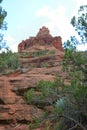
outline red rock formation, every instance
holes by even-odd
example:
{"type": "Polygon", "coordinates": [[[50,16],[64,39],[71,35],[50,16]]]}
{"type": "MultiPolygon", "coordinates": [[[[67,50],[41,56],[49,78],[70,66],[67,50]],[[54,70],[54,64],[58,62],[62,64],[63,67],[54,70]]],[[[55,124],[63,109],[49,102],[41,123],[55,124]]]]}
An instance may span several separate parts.
{"type": "MultiPolygon", "coordinates": [[[[52,37],[49,32],[49,31],[46,27],[42,27],[37,34],[36,37],[30,37],[29,39],[25,40],[22,41],[18,46],[18,52],[23,51],[23,53],[19,53],[20,57],[20,69],[19,69],[12,73],[5,75],[1,75],[0,78],[0,130],[25,130],[23,129],[28,130],[29,128],[30,127],[26,124],[30,123],[28,122],[32,123],[36,117],[41,117],[41,120],[45,112],[45,110],[50,112],[51,113],[53,109],[53,107],[51,103],[52,102],[54,102],[54,98],[50,98],[51,102],[48,101],[48,100],[42,103],[46,104],[43,107],[43,108],[38,105],[36,100],[33,104],[27,104],[27,103],[24,96],[26,91],[32,89],[34,89],[34,92],[37,94],[42,94],[38,91],[37,90],[36,86],[39,81],[41,80],[50,81],[48,80],[53,81],[55,77],[57,74],[61,77],[62,76],[65,78],[66,75],[61,71],[62,67],[61,68],[61,63],[64,53],[62,50],[62,41],[61,37],[52,37]],[[39,50],[46,50],[48,51],[44,54],[46,55],[41,55],[41,57],[37,56],[38,57],[32,57],[32,55],[28,55],[25,57],[22,55],[28,51],[35,52],[39,50]],[[48,53],[51,52],[53,51],[56,53],[48,53]],[[45,49],[45,45],[47,45],[46,47],[45,49]]],[[[34,129],[37,130],[42,130],[43,128],[44,127],[40,126],[41,128],[34,129]]],[[[67,83],[67,78],[66,81],[67,83]]]]}
{"type": "Polygon", "coordinates": [[[49,29],[44,26],[41,28],[40,29],[36,36],[38,38],[45,38],[48,37],[46,38],[52,37],[50,34],[50,33],[49,29]]]}
{"type": "Polygon", "coordinates": [[[54,37],[52,43],[53,45],[56,49],[63,50],[62,44],[62,40],[60,36],[56,37],[54,37]]]}
{"type": "Polygon", "coordinates": [[[50,33],[49,29],[44,26],[42,28],[41,27],[39,31],[36,36],[37,37],[29,37],[31,38],[24,40],[26,41],[23,40],[18,46],[18,50],[19,52],[29,48],[30,46],[34,46],[38,44],[39,45],[50,45],[55,47],[56,49],[63,50],[62,45],[62,40],[60,36],[58,37],[52,37],[50,34],[50,33]]]}

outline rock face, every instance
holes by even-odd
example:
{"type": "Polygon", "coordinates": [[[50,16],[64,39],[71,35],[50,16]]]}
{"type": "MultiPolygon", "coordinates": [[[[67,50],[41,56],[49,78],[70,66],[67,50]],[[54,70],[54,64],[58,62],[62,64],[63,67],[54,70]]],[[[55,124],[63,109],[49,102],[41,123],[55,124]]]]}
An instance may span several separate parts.
{"type": "Polygon", "coordinates": [[[42,38],[49,37],[47,38],[51,37],[49,38],[53,37],[50,35],[49,29],[43,26],[39,31],[36,36],[38,38],[42,38]]]}
{"type": "MultiPolygon", "coordinates": [[[[61,70],[61,64],[63,57],[64,54],[62,46],[62,42],[61,37],[52,37],[49,32],[49,31],[46,27],[42,27],[37,34],[36,37],[30,37],[30,38],[26,40],[21,42],[18,46],[18,51],[20,58],[20,69],[12,73],[5,75],[0,75],[0,130],[29,130],[29,128],[27,124],[33,122],[34,119],[38,117],[42,117],[45,109],[51,111],[52,107],[50,104],[46,104],[45,107],[41,108],[37,106],[39,105],[32,104],[30,105],[26,103],[24,96],[24,92],[25,92],[30,89],[33,88],[37,94],[36,88],[36,84],[41,80],[49,81],[47,80],[53,81],[55,77],[57,74],[61,77],[62,75],[65,79],[66,75],[61,70]]],[[[41,130],[44,128],[42,127],[37,129],[35,130],[41,130]]]]}
{"type": "Polygon", "coordinates": [[[60,50],[63,50],[62,44],[62,40],[60,36],[52,37],[50,34],[50,33],[49,29],[43,26],[39,31],[36,36],[37,37],[31,37],[28,39],[24,41],[24,39],[18,46],[18,50],[19,52],[29,48],[31,46],[39,44],[39,45],[43,45],[47,44],[51,46],[53,45],[54,47],[60,50]]]}

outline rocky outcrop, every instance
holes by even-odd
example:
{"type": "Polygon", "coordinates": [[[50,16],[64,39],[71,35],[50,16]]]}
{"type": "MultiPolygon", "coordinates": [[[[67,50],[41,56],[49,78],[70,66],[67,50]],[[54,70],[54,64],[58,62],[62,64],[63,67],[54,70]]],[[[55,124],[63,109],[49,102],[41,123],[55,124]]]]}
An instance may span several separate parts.
{"type": "Polygon", "coordinates": [[[60,36],[56,36],[56,37],[51,36],[49,29],[43,26],[39,31],[36,36],[37,37],[31,37],[28,39],[22,41],[18,46],[18,51],[20,52],[21,50],[21,52],[26,49],[27,49],[32,46],[34,46],[38,44],[39,45],[47,45],[45,44],[52,46],[53,46],[58,49],[61,50],[63,50],[62,44],[62,40],[60,36]]]}
{"type": "Polygon", "coordinates": [[[44,26],[41,28],[40,29],[36,36],[38,38],[51,38],[52,36],[51,37],[49,29],[44,26]]]}
{"type": "MultiPolygon", "coordinates": [[[[63,53],[62,51],[58,51],[58,54],[56,51],[56,54],[48,55],[35,58],[28,58],[29,60],[28,62],[28,66],[25,65],[26,63],[27,62],[22,60],[24,65],[22,68],[15,72],[9,74],[5,76],[0,75],[0,130],[20,130],[29,130],[29,128],[27,124],[32,123],[35,118],[40,117],[42,118],[45,111],[46,110],[51,111],[52,109],[51,103],[45,100],[45,102],[41,100],[42,101],[38,101],[40,103],[46,104],[42,108],[38,107],[37,102],[37,100],[34,100],[33,104],[31,105],[27,104],[27,103],[24,97],[24,92],[32,88],[35,90],[36,90],[36,84],[41,80],[49,81],[47,80],[53,81],[56,75],[58,74],[60,77],[63,76],[65,77],[64,73],[61,72],[61,62],[63,57],[63,53]]],[[[42,130],[42,125],[41,128],[37,128],[40,130],[42,130]]],[[[25,61],[27,58],[24,59],[25,61]]]]}
{"type": "MultiPolygon", "coordinates": [[[[18,51],[18,53],[20,57],[20,68],[14,72],[6,75],[0,75],[0,130],[29,130],[29,128],[28,124],[32,123],[33,124],[34,119],[39,117],[42,118],[45,111],[45,110],[51,112],[53,108],[51,104],[51,102],[55,99],[49,99],[52,101],[48,102],[48,100],[42,101],[44,100],[39,100],[37,104],[37,100],[38,99],[34,100],[33,104],[27,104],[27,103],[24,96],[26,96],[24,94],[27,90],[34,89],[35,94],[38,94],[39,93],[36,88],[37,83],[41,80],[45,80],[46,81],[51,80],[49,81],[54,81],[55,75],[59,74],[59,77],[63,77],[66,78],[66,83],[67,81],[66,74],[60,70],[62,69],[61,65],[64,53],[63,50],[62,45],[62,41],[61,37],[53,37],[51,36],[49,31],[46,27],[42,27],[37,34],[36,37],[30,37],[30,38],[26,40],[21,42],[18,46],[19,53],[18,51]],[[44,106],[39,108],[38,103],[42,103],[44,106]]],[[[40,126],[40,128],[34,130],[42,130],[44,126],[40,126]]]]}
{"type": "Polygon", "coordinates": [[[54,37],[52,43],[53,46],[57,49],[61,50],[62,52],[63,49],[62,44],[62,40],[60,36],[58,37],[54,37]]]}

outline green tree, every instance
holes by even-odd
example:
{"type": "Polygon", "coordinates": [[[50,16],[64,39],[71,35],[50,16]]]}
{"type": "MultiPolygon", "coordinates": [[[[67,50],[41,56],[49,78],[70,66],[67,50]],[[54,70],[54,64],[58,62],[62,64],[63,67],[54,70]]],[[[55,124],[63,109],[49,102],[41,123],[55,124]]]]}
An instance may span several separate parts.
{"type": "MultiPolygon", "coordinates": [[[[6,30],[7,28],[7,24],[4,20],[7,15],[7,13],[1,6],[1,5],[0,6],[0,30],[6,30]]],[[[5,42],[3,40],[3,35],[4,34],[0,33],[0,50],[3,46],[4,44],[5,46],[5,42]]],[[[1,2],[4,0],[0,0],[0,3],[1,4],[1,2]]]]}
{"type": "MultiPolygon", "coordinates": [[[[65,46],[65,53],[63,63],[63,68],[66,72],[69,78],[70,82],[67,86],[67,84],[64,84],[62,88],[61,95],[59,101],[58,99],[55,106],[57,108],[55,109],[58,117],[60,117],[60,122],[57,127],[57,130],[58,130],[58,127],[61,130],[87,130],[87,51],[83,52],[77,52],[76,50],[76,46],[77,42],[74,37],[70,37],[72,38],[66,42],[64,48],[65,46]],[[63,126],[65,127],[62,127],[63,126]]],[[[87,43],[87,6],[81,6],[79,10],[78,19],[75,15],[72,19],[71,22],[75,29],[78,33],[81,38],[81,40],[85,43],[87,43]]]]}
{"type": "MultiPolygon", "coordinates": [[[[26,95],[26,99],[30,101],[27,102],[35,105],[38,104],[40,104],[38,106],[43,108],[44,107],[44,103],[42,106],[42,103],[43,99],[46,103],[46,101],[52,105],[53,105],[54,109],[52,112],[44,113],[47,114],[43,118],[44,121],[49,120],[52,126],[52,122],[53,124],[52,130],[87,130],[87,52],[77,52],[76,47],[76,46],[79,42],[76,38],[71,36],[70,40],[67,40],[67,41],[64,46],[65,50],[65,53],[63,61],[63,71],[65,71],[67,75],[68,79],[68,84],[66,84],[66,78],[64,82],[64,80],[60,78],[58,81],[58,79],[54,82],[52,83],[48,81],[40,81],[37,88],[34,89],[38,90],[38,88],[40,93],[39,98],[38,98],[37,94],[36,97],[32,94],[34,94],[33,92],[31,95],[32,89],[28,91],[28,92],[26,95]],[[35,101],[36,99],[36,103],[35,101]]],[[[71,21],[72,25],[74,26],[76,31],[77,31],[83,42],[87,42],[87,10],[87,6],[81,6],[79,12],[78,18],[76,18],[76,16],[73,17],[71,21]],[[84,15],[83,13],[84,11],[84,15]]]]}
{"type": "Polygon", "coordinates": [[[83,5],[85,6],[80,6],[80,9],[78,11],[78,16],[73,16],[72,20],[71,18],[71,23],[80,36],[82,41],[82,42],[87,43],[87,5],[83,5]]]}

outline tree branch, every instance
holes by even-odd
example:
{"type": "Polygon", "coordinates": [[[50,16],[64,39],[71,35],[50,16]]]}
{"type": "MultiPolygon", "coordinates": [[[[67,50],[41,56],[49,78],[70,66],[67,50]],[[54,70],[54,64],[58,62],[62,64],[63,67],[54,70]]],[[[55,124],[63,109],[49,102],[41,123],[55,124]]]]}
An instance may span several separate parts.
{"type": "Polygon", "coordinates": [[[74,122],[76,125],[73,127],[68,129],[71,130],[76,129],[74,128],[78,126],[83,130],[87,130],[81,123],[72,118],[65,115],[60,115],[58,116],[52,115],[47,118],[55,118],[53,117],[61,118],[65,118],[69,120],[74,122]]]}

